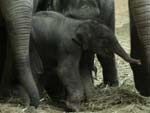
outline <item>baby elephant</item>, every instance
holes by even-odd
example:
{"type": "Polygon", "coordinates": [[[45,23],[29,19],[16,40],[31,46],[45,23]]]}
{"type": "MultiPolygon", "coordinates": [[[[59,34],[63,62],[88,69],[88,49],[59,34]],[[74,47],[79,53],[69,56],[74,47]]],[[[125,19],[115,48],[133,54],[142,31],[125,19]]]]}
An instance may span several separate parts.
{"type": "MultiPolygon", "coordinates": [[[[80,20],[68,18],[58,13],[49,11],[51,12],[40,12],[36,14],[33,18],[33,24],[31,36],[31,45],[30,47],[34,46],[34,50],[30,51],[31,53],[31,66],[33,70],[37,70],[37,66],[35,65],[34,60],[36,60],[36,56],[40,57],[43,65],[44,73],[49,73],[49,76],[53,76],[52,78],[56,76],[62,85],[65,89],[66,92],[65,97],[65,101],[67,109],[74,111],[78,111],[80,102],[84,99],[84,88],[83,83],[81,79],[80,72],[81,71],[80,66],[80,60],[82,56],[83,51],[87,51],[103,55],[110,58],[109,53],[115,53],[121,57],[125,60],[130,63],[140,64],[140,61],[129,57],[120,45],[112,31],[106,26],[100,22],[96,20],[80,20]]],[[[45,82],[45,88],[48,88],[51,82],[45,82]]],[[[56,82],[55,84],[56,86],[50,86],[51,87],[56,87],[56,91],[59,86],[56,82]]],[[[54,81],[52,80],[44,79],[47,81],[54,81]]],[[[60,93],[62,91],[58,91],[60,93]]]]}

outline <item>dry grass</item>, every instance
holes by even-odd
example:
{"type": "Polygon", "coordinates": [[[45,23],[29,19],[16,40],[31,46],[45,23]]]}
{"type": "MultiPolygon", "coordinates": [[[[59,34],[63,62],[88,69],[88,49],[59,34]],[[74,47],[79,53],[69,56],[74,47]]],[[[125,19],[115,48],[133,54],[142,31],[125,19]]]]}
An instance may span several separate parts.
{"type": "Polygon", "coordinates": [[[91,111],[110,111],[108,110],[114,111],[129,110],[128,108],[129,106],[131,107],[130,110],[133,109],[133,108],[136,109],[144,111],[144,107],[147,107],[147,110],[150,106],[149,104],[150,104],[147,100],[148,99],[141,96],[134,92],[128,90],[128,89],[122,87],[120,88],[108,88],[100,89],[98,90],[96,95],[90,100],[90,102],[84,104],[84,110],[91,111]],[[124,109],[121,109],[122,108],[124,109]]]}

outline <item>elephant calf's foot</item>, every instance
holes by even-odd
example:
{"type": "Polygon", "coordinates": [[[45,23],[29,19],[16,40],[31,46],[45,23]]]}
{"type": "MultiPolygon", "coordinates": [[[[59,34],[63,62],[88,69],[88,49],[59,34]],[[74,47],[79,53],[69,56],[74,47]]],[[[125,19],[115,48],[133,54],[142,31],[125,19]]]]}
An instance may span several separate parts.
{"type": "Polygon", "coordinates": [[[40,100],[39,96],[32,96],[32,98],[30,98],[30,105],[35,107],[36,108],[39,106],[40,100]]]}
{"type": "Polygon", "coordinates": [[[73,102],[66,101],[66,106],[65,111],[70,112],[79,112],[80,110],[80,103],[75,102],[77,103],[73,102]]]}
{"type": "Polygon", "coordinates": [[[67,99],[65,103],[66,105],[66,111],[72,112],[76,112],[80,111],[80,106],[81,102],[84,98],[83,99],[84,95],[82,94],[84,94],[82,90],[80,90],[76,91],[72,92],[72,93],[67,99]]]}
{"type": "Polygon", "coordinates": [[[90,88],[86,87],[85,92],[85,97],[84,101],[87,101],[85,102],[92,100],[90,99],[94,96],[95,92],[94,94],[95,91],[94,84],[93,87],[88,87],[90,88]]]}

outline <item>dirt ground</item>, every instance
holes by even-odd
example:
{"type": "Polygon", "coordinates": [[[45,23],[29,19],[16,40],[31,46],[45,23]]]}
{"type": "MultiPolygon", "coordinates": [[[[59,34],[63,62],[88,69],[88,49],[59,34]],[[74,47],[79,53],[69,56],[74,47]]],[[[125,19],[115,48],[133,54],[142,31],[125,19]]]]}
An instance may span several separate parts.
{"type": "MultiPolygon", "coordinates": [[[[117,56],[116,58],[116,62],[118,71],[118,75],[120,83],[120,84],[118,88],[111,88],[109,87],[99,88],[96,94],[91,100],[89,103],[85,103],[84,105],[81,105],[84,111],[87,112],[109,113],[150,113],[150,99],[140,96],[134,87],[133,76],[132,72],[130,68],[129,64],[124,61],[117,56]]],[[[129,23],[127,0],[115,0],[116,2],[116,33],[119,41],[128,53],[130,52],[129,23]]],[[[61,113],[64,111],[61,109],[57,108],[52,105],[51,105],[41,102],[42,103],[38,109],[35,109],[31,107],[29,108],[25,108],[23,107],[19,104],[15,104],[13,103],[13,99],[10,99],[7,103],[7,104],[0,103],[0,113],[61,113]]],[[[102,83],[102,76],[101,71],[102,73],[101,67],[97,61],[97,59],[95,62],[98,69],[98,80],[95,80],[95,85],[102,83]]]]}

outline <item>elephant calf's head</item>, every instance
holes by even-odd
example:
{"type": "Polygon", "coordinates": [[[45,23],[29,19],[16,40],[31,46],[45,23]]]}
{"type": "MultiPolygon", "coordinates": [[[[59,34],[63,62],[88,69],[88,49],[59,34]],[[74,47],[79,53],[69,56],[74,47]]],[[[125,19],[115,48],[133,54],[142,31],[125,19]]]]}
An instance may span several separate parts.
{"type": "Polygon", "coordinates": [[[98,54],[102,56],[111,57],[112,53],[115,53],[121,57],[126,61],[130,63],[140,64],[142,63],[138,60],[132,58],[126,53],[117,40],[116,37],[112,31],[105,25],[98,21],[93,20],[89,20],[81,24],[80,24],[76,30],[76,37],[75,41],[79,43],[85,51],[86,50],[91,50],[93,52],[98,54]]]}

